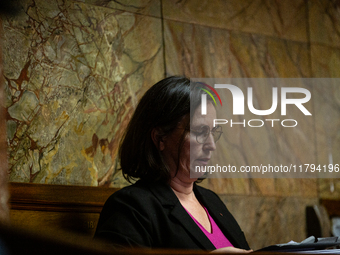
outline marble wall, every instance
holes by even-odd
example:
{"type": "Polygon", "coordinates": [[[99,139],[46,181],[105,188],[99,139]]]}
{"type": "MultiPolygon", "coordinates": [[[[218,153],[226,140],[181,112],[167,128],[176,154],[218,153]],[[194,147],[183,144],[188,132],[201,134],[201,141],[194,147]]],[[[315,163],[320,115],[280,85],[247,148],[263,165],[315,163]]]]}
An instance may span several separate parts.
{"type": "MultiPolygon", "coordinates": [[[[10,181],[73,185],[110,186],[120,187],[126,185],[117,169],[117,152],[118,142],[138,100],[148,87],[165,76],[174,75],[185,75],[189,77],[246,77],[259,78],[278,77],[282,78],[339,77],[340,55],[339,32],[340,6],[337,0],[287,0],[283,1],[261,0],[201,0],[173,1],[157,0],[125,1],[75,0],[23,0],[20,13],[14,18],[3,18],[4,84],[10,181]]],[[[317,203],[319,198],[340,198],[340,183],[338,179],[207,179],[201,185],[211,188],[221,196],[242,226],[253,249],[279,242],[299,241],[305,238],[304,212],[306,205],[317,203]]],[[[314,87],[312,107],[318,109],[318,114],[305,123],[308,128],[308,136],[296,131],[296,137],[302,146],[294,148],[280,131],[274,132],[265,144],[260,144],[259,149],[266,151],[284,145],[286,156],[295,160],[301,158],[328,165],[331,156],[333,163],[340,163],[339,152],[340,148],[339,121],[340,92],[338,84],[331,88],[314,87]]],[[[241,152],[250,158],[255,155],[246,147],[241,152]]]]}
{"type": "Polygon", "coordinates": [[[139,98],[150,85],[164,77],[162,33],[160,16],[160,9],[155,7],[154,3],[142,2],[136,6],[119,6],[115,8],[110,5],[104,6],[76,1],[23,1],[22,12],[14,18],[5,19],[3,25],[5,31],[3,44],[5,69],[4,70],[7,118],[7,132],[9,152],[9,169],[11,181],[42,183],[51,184],[67,184],[100,186],[113,184],[120,185],[115,177],[117,165],[116,159],[118,143],[139,98]]]}
{"type": "MultiPolygon", "coordinates": [[[[177,2],[169,1],[163,4],[165,30],[166,74],[184,74],[190,77],[247,77],[251,78],[274,77],[289,78],[330,77],[334,78],[339,77],[339,65],[337,36],[339,29],[340,7],[337,1],[216,1],[204,1],[199,5],[190,0],[177,2]]],[[[203,185],[214,190],[223,197],[227,194],[226,203],[244,229],[252,247],[257,248],[273,243],[301,240],[305,237],[305,227],[304,211],[306,206],[317,203],[319,198],[329,198],[340,199],[338,179],[283,179],[207,179],[203,185]]],[[[294,162],[307,162],[320,164],[339,163],[339,86],[334,84],[333,88],[320,86],[314,87],[312,92],[315,96],[312,107],[316,115],[303,124],[305,132],[298,130],[291,139],[281,130],[276,130],[266,141],[259,144],[255,153],[250,150],[247,143],[256,143],[256,134],[251,137],[243,131],[231,134],[234,140],[243,137],[243,147],[234,148],[241,151],[242,156],[240,160],[247,162],[260,161],[272,157],[271,152],[276,151],[276,157],[288,158],[294,162]],[[300,139],[298,146],[292,145],[300,139]],[[332,154],[332,162],[328,156],[332,154]]],[[[257,137],[263,137],[259,130],[257,137]]]]}
{"type": "MultiPolygon", "coordinates": [[[[339,70],[340,66],[340,43],[339,39],[340,19],[340,4],[336,1],[319,1],[309,1],[308,6],[310,13],[310,38],[311,66],[312,72],[314,77],[326,77],[339,78],[340,74],[339,70]]],[[[319,162],[323,164],[331,161],[336,162],[340,162],[340,133],[339,129],[340,111],[340,86],[337,84],[333,84],[329,89],[324,89],[320,86],[315,94],[317,98],[315,107],[319,109],[319,115],[315,117],[320,120],[315,125],[317,141],[317,158],[319,162]]],[[[340,198],[340,179],[319,179],[319,196],[323,198],[336,199],[340,198]]]]}
{"type": "MultiPolygon", "coordinates": [[[[7,188],[7,169],[8,171],[7,161],[6,128],[6,122],[1,120],[0,125],[0,223],[8,222],[9,218],[9,213],[8,202],[9,196],[7,188]]],[[[5,109],[3,104],[4,100],[4,88],[3,90],[4,85],[2,71],[3,73],[2,56],[2,50],[0,46],[0,119],[3,120],[5,119],[5,109]]],[[[1,18],[0,21],[0,42],[3,34],[1,28],[1,18]]]]}

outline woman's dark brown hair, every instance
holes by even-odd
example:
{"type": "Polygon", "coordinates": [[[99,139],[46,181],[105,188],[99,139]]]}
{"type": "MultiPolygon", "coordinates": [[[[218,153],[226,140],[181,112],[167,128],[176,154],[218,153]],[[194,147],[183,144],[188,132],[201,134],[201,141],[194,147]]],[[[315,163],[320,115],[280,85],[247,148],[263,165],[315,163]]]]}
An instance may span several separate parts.
{"type": "MultiPolygon", "coordinates": [[[[187,127],[189,128],[190,103],[195,110],[200,104],[200,96],[203,91],[194,87],[190,88],[190,80],[185,77],[172,76],[164,79],[154,85],[144,94],[137,107],[128,126],[124,136],[119,150],[120,164],[124,177],[129,181],[137,178],[153,182],[158,181],[168,182],[170,179],[170,171],[163,158],[160,152],[155,145],[151,137],[151,133],[156,127],[161,131],[161,136],[165,136],[174,131],[183,117],[188,116],[187,121],[187,127]]],[[[187,131],[183,132],[182,140],[183,141],[187,131]]],[[[181,149],[180,144],[179,153],[181,149]]]]}

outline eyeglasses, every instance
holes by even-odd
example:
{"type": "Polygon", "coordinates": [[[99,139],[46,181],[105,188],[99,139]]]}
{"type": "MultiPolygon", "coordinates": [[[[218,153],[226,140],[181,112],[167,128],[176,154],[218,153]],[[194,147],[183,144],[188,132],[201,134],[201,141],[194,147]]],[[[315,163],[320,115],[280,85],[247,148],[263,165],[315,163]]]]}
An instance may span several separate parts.
{"type": "Polygon", "coordinates": [[[217,142],[221,136],[223,132],[222,131],[222,127],[220,126],[214,127],[211,131],[209,126],[203,126],[196,130],[190,129],[190,130],[196,137],[196,141],[201,144],[204,144],[207,140],[211,132],[215,143],[216,142],[217,142]]]}

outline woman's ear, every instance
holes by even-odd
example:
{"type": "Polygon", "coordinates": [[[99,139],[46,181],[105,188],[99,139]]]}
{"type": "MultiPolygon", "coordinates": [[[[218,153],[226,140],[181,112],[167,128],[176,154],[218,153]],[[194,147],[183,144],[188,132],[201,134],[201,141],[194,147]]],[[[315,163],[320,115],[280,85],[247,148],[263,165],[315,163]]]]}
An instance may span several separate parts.
{"type": "Polygon", "coordinates": [[[159,151],[163,151],[165,147],[163,139],[163,136],[160,134],[162,133],[160,128],[154,128],[151,132],[151,137],[156,147],[159,151]]]}

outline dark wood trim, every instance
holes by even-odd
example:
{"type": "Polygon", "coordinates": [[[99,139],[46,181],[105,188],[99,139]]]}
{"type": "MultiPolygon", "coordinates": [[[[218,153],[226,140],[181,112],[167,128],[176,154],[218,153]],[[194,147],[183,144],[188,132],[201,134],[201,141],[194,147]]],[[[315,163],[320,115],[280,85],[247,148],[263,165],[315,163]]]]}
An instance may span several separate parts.
{"type": "Polygon", "coordinates": [[[11,209],[20,210],[54,211],[65,212],[70,212],[99,213],[108,197],[119,189],[115,188],[110,188],[98,187],[55,185],[20,183],[9,183],[10,199],[10,205],[11,209]]]}
{"type": "Polygon", "coordinates": [[[326,209],[329,216],[329,217],[340,216],[340,200],[324,199],[320,199],[320,204],[323,205],[326,209]]]}

